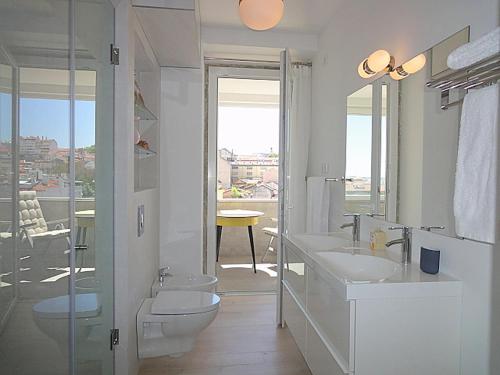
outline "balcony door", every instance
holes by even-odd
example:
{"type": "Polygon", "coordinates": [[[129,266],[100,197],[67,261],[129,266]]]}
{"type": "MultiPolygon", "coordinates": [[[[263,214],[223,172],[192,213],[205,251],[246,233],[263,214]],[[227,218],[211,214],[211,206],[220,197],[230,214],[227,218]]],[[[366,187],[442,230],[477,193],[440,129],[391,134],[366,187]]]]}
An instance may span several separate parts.
{"type": "Polygon", "coordinates": [[[278,286],[278,242],[280,171],[280,86],[279,65],[251,68],[209,66],[208,154],[207,245],[206,264],[208,273],[217,275],[219,279],[218,293],[276,293],[278,286]]]}

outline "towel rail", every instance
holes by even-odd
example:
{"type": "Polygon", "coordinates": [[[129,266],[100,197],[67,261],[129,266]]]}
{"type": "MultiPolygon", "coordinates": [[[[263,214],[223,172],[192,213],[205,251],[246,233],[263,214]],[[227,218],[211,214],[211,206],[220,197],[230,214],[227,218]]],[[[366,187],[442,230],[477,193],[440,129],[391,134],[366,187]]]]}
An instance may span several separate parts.
{"type": "MultiPolygon", "coordinates": [[[[343,176],[341,177],[326,177],[324,178],[326,182],[340,182],[344,184],[346,182],[351,182],[355,181],[351,178],[346,178],[343,176]]],[[[307,182],[307,179],[310,177],[306,176],[305,178],[307,182]]]]}
{"type": "Polygon", "coordinates": [[[465,90],[487,86],[496,83],[500,77],[500,52],[493,55],[467,67],[453,71],[427,83],[427,87],[441,89],[441,109],[445,110],[452,106],[460,104],[463,99],[461,99],[450,103],[450,90],[461,89],[465,90]]]}

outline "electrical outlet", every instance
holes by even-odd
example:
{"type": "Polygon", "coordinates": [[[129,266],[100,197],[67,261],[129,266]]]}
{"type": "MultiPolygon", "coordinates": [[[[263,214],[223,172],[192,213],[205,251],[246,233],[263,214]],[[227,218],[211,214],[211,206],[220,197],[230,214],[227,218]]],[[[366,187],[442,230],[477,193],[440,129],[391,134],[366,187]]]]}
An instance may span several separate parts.
{"type": "Polygon", "coordinates": [[[144,205],[140,205],[139,207],[138,205],[137,216],[137,229],[138,237],[141,237],[144,233],[144,205]]]}

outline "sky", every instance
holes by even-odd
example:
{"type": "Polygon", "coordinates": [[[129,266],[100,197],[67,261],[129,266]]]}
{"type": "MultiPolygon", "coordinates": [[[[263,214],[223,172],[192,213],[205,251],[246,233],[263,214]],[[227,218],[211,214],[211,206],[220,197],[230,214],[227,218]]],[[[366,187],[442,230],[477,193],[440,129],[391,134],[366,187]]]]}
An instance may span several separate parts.
{"type": "MultiPolygon", "coordinates": [[[[268,153],[271,147],[274,151],[278,151],[279,143],[279,108],[257,108],[226,106],[219,106],[218,119],[218,149],[225,148],[238,154],[268,153]]],[[[371,143],[372,136],[371,129],[372,123],[371,116],[349,115],[347,120],[346,151],[346,176],[371,177],[371,143]]],[[[382,144],[382,165],[385,165],[385,145],[382,144]]],[[[385,176],[385,168],[382,168],[382,175],[385,176]]]]}
{"type": "MultiPolygon", "coordinates": [[[[346,147],[346,177],[356,176],[357,177],[371,177],[371,166],[372,120],[371,116],[355,115],[347,115],[347,122],[346,147]]],[[[385,137],[386,129],[386,117],[383,115],[381,122],[381,131],[382,135],[381,150],[381,177],[385,177],[386,151],[386,141],[385,137]]]]}
{"type": "MultiPolygon", "coordinates": [[[[60,148],[69,148],[69,101],[65,100],[21,98],[20,105],[20,136],[42,136],[56,140],[60,148]]],[[[77,101],[75,103],[76,132],[75,137],[75,142],[76,148],[85,147],[95,144],[95,101],[77,101]]]]}
{"type": "Polygon", "coordinates": [[[238,154],[269,153],[272,147],[273,152],[279,153],[279,108],[261,107],[247,107],[225,106],[219,106],[218,111],[218,149],[226,148],[238,154]]]}
{"type": "MultiPolygon", "coordinates": [[[[56,140],[60,148],[69,148],[69,102],[66,100],[44,99],[21,98],[20,103],[20,135],[24,137],[29,136],[38,136],[56,140]]],[[[89,146],[95,144],[95,102],[91,101],[76,101],[76,135],[75,140],[77,148],[89,146]]],[[[5,94],[0,94],[0,136],[2,141],[10,141],[10,114],[10,98],[5,94]]]]}

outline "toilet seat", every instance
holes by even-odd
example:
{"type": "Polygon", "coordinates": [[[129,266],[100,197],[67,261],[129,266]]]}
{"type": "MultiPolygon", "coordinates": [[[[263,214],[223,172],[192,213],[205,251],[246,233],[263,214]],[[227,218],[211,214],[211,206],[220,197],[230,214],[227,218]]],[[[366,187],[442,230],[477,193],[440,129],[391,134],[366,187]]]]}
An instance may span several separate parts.
{"type": "MultiPolygon", "coordinates": [[[[43,300],[33,306],[33,311],[39,318],[64,319],[69,319],[69,295],[65,295],[43,300]]],[[[86,293],[84,294],[77,294],[75,297],[75,302],[76,318],[88,318],[97,316],[100,313],[101,307],[98,295],[95,293],[86,293]]]]}
{"type": "Polygon", "coordinates": [[[213,293],[194,291],[181,291],[168,290],[164,291],[160,291],[151,304],[151,315],[182,315],[204,313],[217,310],[220,303],[220,297],[213,293]]]}

